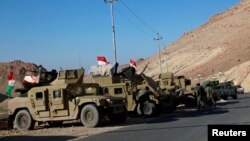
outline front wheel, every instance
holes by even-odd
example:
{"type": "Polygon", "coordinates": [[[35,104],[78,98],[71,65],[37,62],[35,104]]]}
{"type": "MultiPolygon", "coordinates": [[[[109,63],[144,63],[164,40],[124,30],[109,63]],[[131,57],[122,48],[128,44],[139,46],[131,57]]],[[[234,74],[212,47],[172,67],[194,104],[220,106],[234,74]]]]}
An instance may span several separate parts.
{"type": "Polygon", "coordinates": [[[14,122],[14,127],[15,127],[19,130],[30,130],[34,128],[35,123],[31,116],[27,110],[22,110],[18,111],[15,117],[14,122]]]}
{"type": "Polygon", "coordinates": [[[84,106],[81,111],[80,119],[82,123],[85,127],[92,128],[97,126],[100,120],[100,114],[96,106],[92,104],[87,104],[89,105],[84,106]]]}

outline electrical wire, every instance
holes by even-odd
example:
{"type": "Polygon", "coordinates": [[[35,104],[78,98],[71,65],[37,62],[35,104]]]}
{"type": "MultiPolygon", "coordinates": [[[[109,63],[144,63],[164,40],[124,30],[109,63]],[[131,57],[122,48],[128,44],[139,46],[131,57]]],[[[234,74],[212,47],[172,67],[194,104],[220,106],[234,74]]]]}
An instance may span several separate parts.
{"type": "Polygon", "coordinates": [[[143,29],[139,26],[137,25],[124,14],[119,10],[118,9],[114,7],[114,9],[116,12],[117,13],[121,16],[126,20],[127,20],[128,23],[135,27],[135,28],[143,33],[151,38],[152,38],[151,35],[150,35],[143,29]]]}
{"type": "Polygon", "coordinates": [[[139,21],[152,32],[155,34],[158,32],[152,27],[148,25],[150,24],[148,24],[134,12],[123,0],[120,0],[121,4],[127,9],[128,9],[128,10],[131,14],[135,16],[135,19],[136,17],[138,21],[139,21]]]}

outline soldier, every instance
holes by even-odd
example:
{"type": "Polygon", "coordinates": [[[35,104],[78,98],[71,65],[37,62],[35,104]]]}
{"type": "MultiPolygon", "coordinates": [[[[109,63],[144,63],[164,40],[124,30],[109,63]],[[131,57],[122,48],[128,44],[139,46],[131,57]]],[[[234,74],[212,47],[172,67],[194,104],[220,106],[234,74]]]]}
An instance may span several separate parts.
{"type": "Polygon", "coordinates": [[[204,109],[204,107],[206,102],[207,102],[207,98],[206,93],[203,87],[199,85],[201,84],[199,83],[197,83],[196,88],[197,102],[198,111],[200,111],[202,105],[204,109]]]}
{"type": "Polygon", "coordinates": [[[211,109],[214,107],[215,109],[216,103],[214,97],[215,94],[214,93],[213,89],[210,87],[209,87],[205,88],[205,89],[207,96],[208,104],[211,109]]]}

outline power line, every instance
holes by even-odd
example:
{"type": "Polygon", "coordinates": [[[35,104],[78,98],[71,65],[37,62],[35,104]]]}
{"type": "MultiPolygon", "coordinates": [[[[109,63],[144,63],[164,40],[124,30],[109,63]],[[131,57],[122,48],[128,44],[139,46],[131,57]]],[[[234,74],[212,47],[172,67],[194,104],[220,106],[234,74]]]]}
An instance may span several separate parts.
{"type": "Polygon", "coordinates": [[[152,32],[153,32],[154,34],[158,32],[155,30],[153,30],[155,29],[150,26],[148,25],[150,24],[148,24],[141,18],[130,8],[128,6],[123,0],[120,0],[121,4],[130,11],[130,13],[136,17],[138,21],[139,21],[152,32]]]}
{"type": "Polygon", "coordinates": [[[117,13],[124,18],[127,22],[133,26],[139,31],[140,31],[151,38],[153,37],[150,35],[143,29],[139,26],[137,25],[131,20],[123,13],[121,11],[114,7],[114,9],[116,12],[117,13]]]}

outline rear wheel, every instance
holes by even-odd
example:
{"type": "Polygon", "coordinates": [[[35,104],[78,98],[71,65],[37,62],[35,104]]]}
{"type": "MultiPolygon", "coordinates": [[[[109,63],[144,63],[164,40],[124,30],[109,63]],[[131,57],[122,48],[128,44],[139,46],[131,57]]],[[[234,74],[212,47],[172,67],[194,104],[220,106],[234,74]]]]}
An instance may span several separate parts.
{"type": "Polygon", "coordinates": [[[89,105],[84,106],[81,111],[80,119],[82,123],[84,126],[89,128],[96,127],[98,124],[100,120],[100,114],[96,106],[92,104],[87,104],[89,105]]]}
{"type": "Polygon", "coordinates": [[[155,112],[155,104],[151,102],[147,101],[143,104],[143,105],[138,104],[137,109],[137,114],[140,115],[142,114],[140,108],[142,106],[143,106],[144,115],[148,116],[152,116],[155,112]]]}
{"type": "Polygon", "coordinates": [[[14,127],[15,127],[19,130],[29,130],[34,128],[35,123],[30,114],[27,110],[22,110],[18,111],[15,117],[14,122],[14,127]]]}

